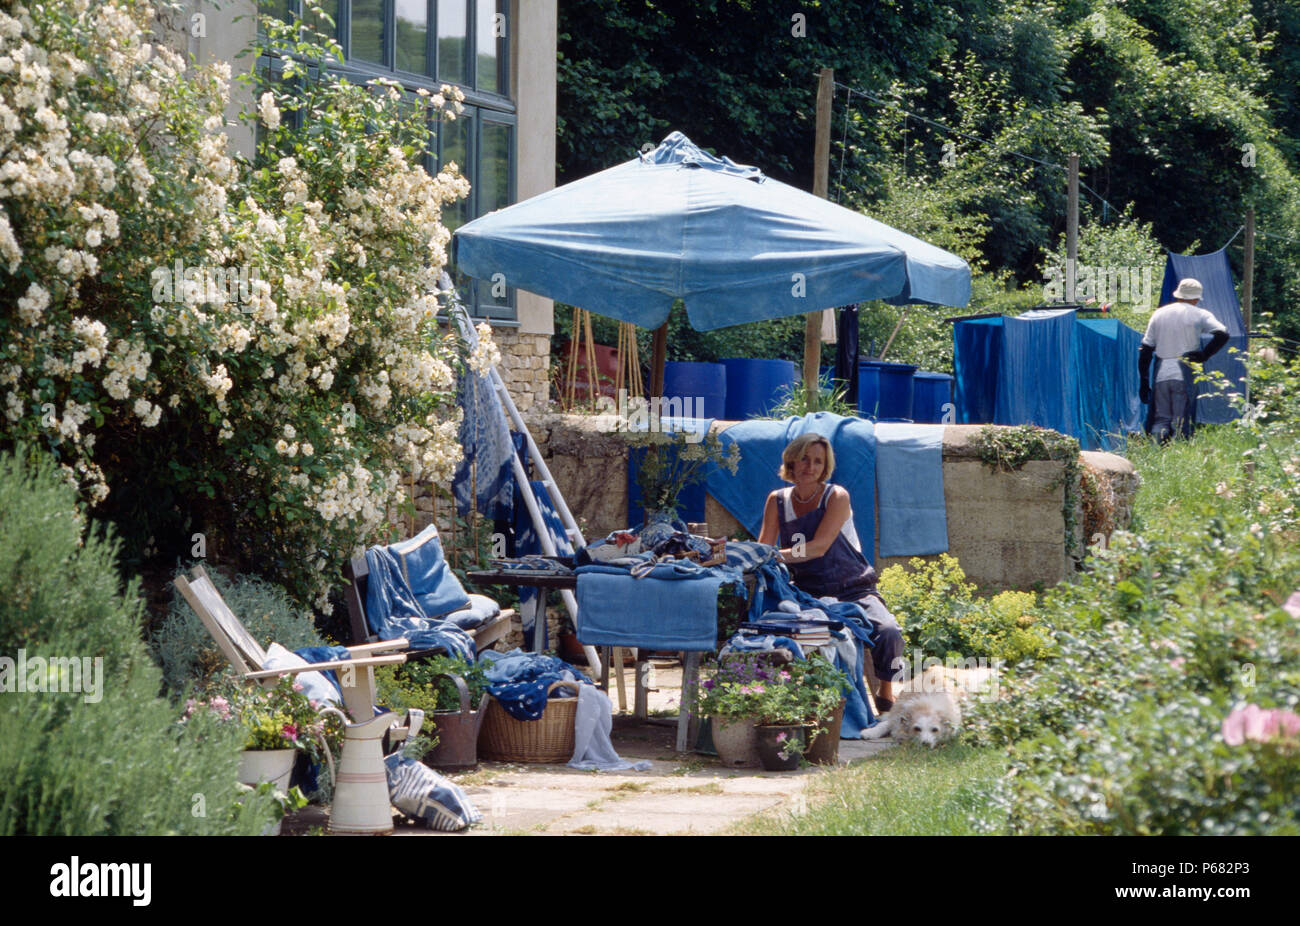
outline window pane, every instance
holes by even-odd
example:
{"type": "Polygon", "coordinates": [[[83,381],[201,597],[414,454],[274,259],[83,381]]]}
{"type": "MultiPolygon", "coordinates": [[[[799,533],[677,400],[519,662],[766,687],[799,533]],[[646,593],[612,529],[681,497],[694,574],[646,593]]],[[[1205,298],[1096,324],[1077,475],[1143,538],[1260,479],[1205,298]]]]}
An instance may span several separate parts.
{"type": "Polygon", "coordinates": [[[485,120],[482,125],[478,180],[478,209],[480,216],[509,205],[510,157],[512,126],[485,120]]]}
{"type": "Polygon", "coordinates": [[[396,42],[395,52],[397,69],[420,74],[427,73],[427,55],[428,7],[427,0],[396,0],[396,42]]]}
{"type": "Polygon", "coordinates": [[[505,62],[506,20],[502,4],[494,0],[476,0],[477,9],[476,32],[476,85],[477,89],[506,94],[506,83],[501,72],[505,62]]]}
{"type": "MultiPolygon", "coordinates": [[[[450,122],[443,122],[439,130],[440,144],[440,166],[444,167],[453,162],[458,166],[460,174],[468,179],[473,187],[477,179],[471,174],[472,154],[470,147],[472,136],[473,123],[468,111],[450,122]]],[[[473,195],[471,190],[471,197],[445,207],[443,213],[444,224],[450,230],[454,230],[470,218],[470,203],[473,195]]]]}
{"type": "Polygon", "coordinates": [[[261,5],[262,11],[286,23],[292,23],[294,15],[294,11],[293,0],[265,0],[261,5]]]}
{"type": "Polygon", "coordinates": [[[333,38],[337,39],[337,25],[339,17],[339,0],[319,0],[315,5],[319,8],[319,12],[314,12],[304,4],[304,17],[307,24],[315,31],[333,38]],[[329,16],[329,21],[326,21],[325,16],[329,16]]]}
{"type": "Polygon", "coordinates": [[[439,0],[437,10],[438,54],[438,79],[461,83],[466,83],[466,48],[468,37],[467,5],[466,0],[439,0]]]}
{"type": "Polygon", "coordinates": [[[352,0],[351,9],[351,57],[382,65],[386,64],[383,39],[384,33],[383,0],[352,0]]]}

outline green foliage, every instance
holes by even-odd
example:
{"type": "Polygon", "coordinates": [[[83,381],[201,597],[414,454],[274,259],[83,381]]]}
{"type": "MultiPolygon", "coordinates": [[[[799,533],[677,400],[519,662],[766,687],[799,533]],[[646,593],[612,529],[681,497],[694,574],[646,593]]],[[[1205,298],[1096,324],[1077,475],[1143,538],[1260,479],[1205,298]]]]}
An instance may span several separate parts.
{"type": "Polygon", "coordinates": [[[683,431],[667,434],[660,431],[646,431],[629,435],[629,444],[648,447],[637,472],[636,480],[641,493],[641,505],[646,510],[675,510],[679,494],[689,486],[704,480],[714,465],[727,469],[734,476],[740,459],[739,445],[733,441],[724,445],[716,433],[705,436],[703,440],[695,440],[693,435],[683,431]]]}
{"type": "Polygon", "coordinates": [[[783,666],[770,666],[754,655],[732,654],[720,660],[716,668],[701,684],[699,691],[699,711],[702,715],[721,718],[748,720],[760,725],[801,724],[805,722],[822,725],[843,699],[848,678],[818,654],[783,666]]]}
{"type": "MultiPolygon", "coordinates": [[[[17,661],[21,650],[30,668],[32,659],[102,659],[98,690],[83,676],[83,691],[5,691],[0,702],[0,833],[11,835],[257,834],[271,817],[265,798],[241,800],[235,784],[243,733],[204,711],[195,724],[178,724],[179,709],[158,695],[163,680],[140,639],[141,613],[138,584],[132,580],[124,590],[114,567],[116,543],[105,530],[88,529],[77,509],[74,490],[61,480],[56,465],[43,455],[18,456],[0,455],[0,581],[7,592],[0,601],[0,656],[17,661]]],[[[5,672],[7,686],[17,681],[5,672]]]]}
{"type": "Polygon", "coordinates": [[[400,674],[413,683],[423,686],[432,686],[436,694],[437,711],[457,711],[460,706],[459,691],[455,684],[447,675],[457,675],[465,681],[468,694],[468,710],[476,710],[489,684],[484,667],[476,662],[472,663],[455,656],[440,655],[427,659],[409,662],[400,668],[400,674]]]}
{"type": "Polygon", "coordinates": [[[1011,665],[1043,657],[1050,649],[1050,638],[1037,619],[1037,599],[1034,593],[1007,591],[986,599],[979,597],[954,556],[943,554],[936,560],[910,559],[907,568],[896,564],[880,572],[878,587],[902,627],[907,644],[939,659],[985,658],[1011,665]]]}
{"type": "Polygon", "coordinates": [[[782,397],[778,404],[764,417],[777,420],[792,416],[802,416],[820,411],[824,411],[843,416],[853,416],[857,414],[857,409],[845,400],[846,387],[826,378],[820,379],[816,397],[810,402],[810,396],[801,375],[799,379],[792,385],[782,390],[782,397]]]}
{"type": "Polygon", "coordinates": [[[398,672],[398,666],[382,666],[375,669],[377,703],[384,707],[399,713],[412,709],[418,709],[429,715],[438,709],[439,697],[437,687],[426,679],[418,681],[398,672]]]}
{"type": "Polygon", "coordinates": [[[993,805],[996,829],[1008,821],[1012,832],[1100,834],[1300,834],[1298,747],[1293,736],[1231,743],[1225,734],[1228,715],[1248,704],[1294,712],[1300,702],[1300,630],[1293,615],[1279,606],[1300,586],[1300,523],[1295,510],[1300,454],[1300,370],[1251,362],[1264,416],[1256,409],[1233,425],[1202,428],[1189,443],[1163,448],[1140,443],[1131,450],[1145,482],[1135,517],[1144,533],[1115,532],[1108,548],[1098,548],[1078,582],[1049,590],[1039,609],[1041,623],[1052,628],[1054,648],[1048,657],[1012,670],[999,701],[973,703],[966,713],[968,731],[979,742],[1011,745],[1012,770],[993,805]]]}
{"type": "MultiPolygon", "coordinates": [[[[294,602],[283,588],[256,576],[240,575],[229,578],[214,568],[207,572],[217,590],[254,639],[264,646],[276,641],[289,650],[327,645],[314,626],[311,611],[294,602]]],[[[166,618],[151,641],[155,655],[162,667],[164,680],[172,695],[180,696],[190,686],[201,692],[209,691],[228,664],[211,635],[177,589],[173,585],[171,605],[166,618]]],[[[188,570],[180,568],[175,575],[184,575],[188,570]]]]}

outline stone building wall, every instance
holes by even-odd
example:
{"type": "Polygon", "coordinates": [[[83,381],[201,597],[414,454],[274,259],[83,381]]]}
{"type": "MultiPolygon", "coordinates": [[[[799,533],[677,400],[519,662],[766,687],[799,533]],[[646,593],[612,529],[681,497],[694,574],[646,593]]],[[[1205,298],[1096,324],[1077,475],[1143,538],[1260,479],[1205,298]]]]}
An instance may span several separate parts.
{"type": "Polygon", "coordinates": [[[501,349],[502,360],[498,368],[520,412],[525,415],[535,414],[545,408],[549,398],[550,358],[551,344],[549,335],[521,333],[518,329],[501,327],[493,329],[493,338],[501,349]]]}

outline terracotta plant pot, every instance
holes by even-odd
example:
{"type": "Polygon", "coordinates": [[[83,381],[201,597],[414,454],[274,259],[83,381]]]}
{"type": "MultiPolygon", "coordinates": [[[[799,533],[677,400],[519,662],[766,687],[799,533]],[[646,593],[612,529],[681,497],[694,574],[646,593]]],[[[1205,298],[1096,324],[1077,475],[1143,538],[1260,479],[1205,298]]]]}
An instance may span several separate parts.
{"type": "Polygon", "coordinates": [[[756,727],[758,753],[763,769],[770,771],[787,771],[799,768],[803,752],[806,747],[806,728],[802,725],[761,725],[756,727]]]}
{"type": "Polygon", "coordinates": [[[846,701],[842,700],[825,725],[827,731],[812,734],[812,738],[804,755],[810,763],[822,765],[836,765],[838,761],[838,752],[841,727],[846,701]]]}
{"type": "Polygon", "coordinates": [[[760,762],[757,750],[755,725],[750,720],[713,717],[712,722],[712,740],[722,766],[730,768],[750,768],[759,766],[760,762]]]}

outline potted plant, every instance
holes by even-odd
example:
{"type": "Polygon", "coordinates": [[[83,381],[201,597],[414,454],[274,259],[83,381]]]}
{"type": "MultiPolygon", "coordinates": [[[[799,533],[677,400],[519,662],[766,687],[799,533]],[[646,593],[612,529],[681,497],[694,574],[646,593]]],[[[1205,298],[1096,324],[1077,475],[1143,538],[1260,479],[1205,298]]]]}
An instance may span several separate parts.
{"type": "Polygon", "coordinates": [[[489,683],[482,666],[453,656],[442,655],[407,664],[401,668],[410,682],[424,689],[432,688],[435,694],[434,710],[427,717],[438,734],[433,747],[423,755],[422,760],[428,766],[445,771],[468,770],[477,766],[477,741],[485,711],[489,683]]]}
{"type": "Polygon", "coordinates": [[[654,430],[633,433],[630,439],[632,445],[647,448],[636,474],[646,526],[659,521],[678,522],[678,497],[685,488],[706,478],[713,465],[722,466],[735,475],[740,458],[739,447],[734,443],[724,446],[715,433],[697,441],[691,432],[681,431],[669,434],[654,430]]]}
{"type": "Polygon", "coordinates": [[[253,786],[270,781],[278,791],[286,791],[296,757],[300,752],[315,764],[324,763],[326,744],[333,754],[337,754],[342,743],[342,725],[334,716],[317,714],[317,707],[305,696],[301,685],[286,674],[271,689],[249,684],[239,684],[205,701],[193,699],[187,701],[183,722],[203,707],[225,720],[242,725],[246,738],[238,777],[241,783],[253,786]]]}
{"type": "Polygon", "coordinates": [[[790,677],[788,672],[768,665],[756,654],[743,655],[735,654],[720,659],[715,671],[701,682],[698,710],[701,715],[711,718],[713,742],[722,764],[728,767],[755,767],[762,763],[758,747],[758,726],[793,716],[797,722],[802,720],[802,714],[784,709],[785,702],[799,694],[784,684],[790,677]]]}
{"type": "Polygon", "coordinates": [[[810,740],[804,756],[808,761],[816,764],[833,765],[837,763],[840,731],[845,703],[845,695],[851,684],[849,677],[818,652],[811,652],[806,660],[797,660],[789,666],[793,681],[802,689],[808,704],[808,713],[805,718],[810,740]]]}

